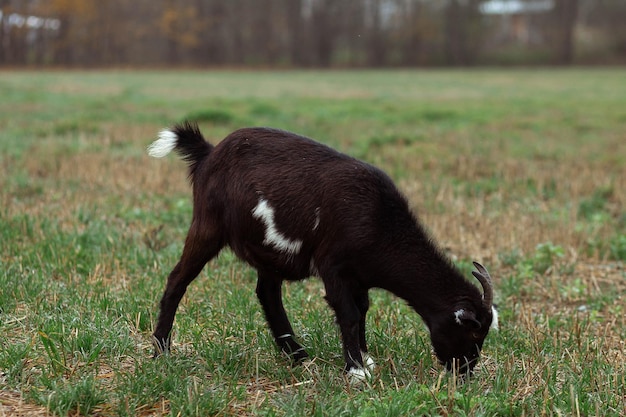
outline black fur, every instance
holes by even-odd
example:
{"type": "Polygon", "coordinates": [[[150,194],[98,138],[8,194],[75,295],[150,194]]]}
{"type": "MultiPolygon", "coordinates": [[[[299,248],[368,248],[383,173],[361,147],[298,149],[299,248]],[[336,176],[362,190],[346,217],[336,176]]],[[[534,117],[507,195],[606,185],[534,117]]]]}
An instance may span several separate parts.
{"type": "Polygon", "coordinates": [[[304,137],[280,130],[265,128],[248,128],[235,131],[214,147],[205,141],[196,125],[185,123],[172,129],[179,139],[175,148],[189,163],[194,197],[193,217],[181,259],[169,276],[154,336],[157,344],[156,355],[169,348],[169,337],[176,309],[188,285],[208,262],[226,245],[258,271],[257,294],[278,347],[298,361],[308,356],[297,342],[281,301],[282,280],[300,280],[316,274],[324,281],[327,301],[335,312],[342,336],[346,369],[363,367],[361,352],[367,352],[365,337],[365,316],[369,307],[368,290],[374,287],[382,288],[406,300],[427,323],[436,355],[450,369],[454,364],[469,372],[475,364],[492,320],[491,309],[484,305],[480,291],[465,279],[437,248],[411,212],[406,201],[388,176],[379,169],[304,137]],[[252,213],[262,198],[273,208],[276,228],[282,236],[302,243],[298,251],[282,251],[265,241],[266,225],[252,213]],[[464,310],[461,326],[453,313],[464,310]]]}

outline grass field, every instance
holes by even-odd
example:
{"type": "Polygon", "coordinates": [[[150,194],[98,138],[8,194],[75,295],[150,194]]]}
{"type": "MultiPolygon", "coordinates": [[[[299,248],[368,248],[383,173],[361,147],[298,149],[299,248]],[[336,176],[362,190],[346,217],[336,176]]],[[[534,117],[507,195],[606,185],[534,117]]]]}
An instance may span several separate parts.
{"type": "Polygon", "coordinates": [[[0,82],[0,416],[85,415],[111,416],[194,415],[338,416],[499,415],[617,416],[626,413],[626,268],[626,73],[623,69],[547,70],[268,72],[1,72],[0,82]],[[174,156],[154,161],[144,151],[159,129],[187,118],[198,120],[206,136],[216,141],[242,125],[268,125],[303,133],[381,167],[394,178],[434,237],[468,276],[472,259],[485,263],[494,278],[502,330],[489,334],[474,378],[462,385],[445,373],[433,358],[427,332],[419,317],[402,302],[381,291],[373,291],[368,324],[369,347],[378,365],[372,379],[362,387],[350,387],[344,378],[339,335],[317,279],[285,286],[285,308],[314,361],[293,369],[275,348],[254,293],[256,274],[226,250],[201,273],[182,302],[175,325],[173,354],[153,361],[150,337],[166,276],[177,261],[191,214],[191,195],[184,164],[174,156]]]}

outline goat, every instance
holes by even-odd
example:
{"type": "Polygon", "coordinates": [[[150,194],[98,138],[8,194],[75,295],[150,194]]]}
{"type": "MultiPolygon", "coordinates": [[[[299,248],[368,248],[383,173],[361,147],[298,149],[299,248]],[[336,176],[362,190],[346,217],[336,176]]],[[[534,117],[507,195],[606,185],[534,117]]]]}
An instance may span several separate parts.
{"type": "Polygon", "coordinates": [[[368,289],[376,287],[387,290],[406,301],[422,318],[429,330],[434,351],[441,364],[464,375],[472,372],[491,324],[497,327],[491,279],[486,269],[477,262],[473,274],[482,286],[483,294],[459,272],[437,247],[409,209],[407,201],[387,175],[377,168],[302,136],[272,128],[245,128],[236,130],[215,147],[205,140],[196,124],[185,122],[161,133],[148,149],[149,156],[162,157],[174,150],[187,162],[193,191],[193,215],[180,260],[169,275],[160,304],[160,312],[153,336],[156,357],[170,348],[170,334],[178,305],[188,286],[208,262],[227,245],[240,258],[256,269],[258,276],[256,292],[276,344],[297,363],[309,356],[296,339],[282,303],[282,282],[302,280],[310,276],[319,276],[324,284],[327,302],[334,311],[341,334],[346,373],[359,380],[369,377],[374,363],[368,352],[365,334],[366,315],[369,305],[368,289]]]}

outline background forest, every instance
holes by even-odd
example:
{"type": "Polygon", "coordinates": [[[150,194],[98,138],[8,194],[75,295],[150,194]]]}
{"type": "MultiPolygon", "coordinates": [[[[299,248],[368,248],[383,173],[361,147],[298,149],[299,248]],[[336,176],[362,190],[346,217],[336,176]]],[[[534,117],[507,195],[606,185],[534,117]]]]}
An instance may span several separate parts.
{"type": "Polygon", "coordinates": [[[0,66],[118,67],[180,66],[318,67],[451,66],[485,65],[624,64],[626,60],[626,0],[239,0],[134,0],[0,0],[0,66]]]}

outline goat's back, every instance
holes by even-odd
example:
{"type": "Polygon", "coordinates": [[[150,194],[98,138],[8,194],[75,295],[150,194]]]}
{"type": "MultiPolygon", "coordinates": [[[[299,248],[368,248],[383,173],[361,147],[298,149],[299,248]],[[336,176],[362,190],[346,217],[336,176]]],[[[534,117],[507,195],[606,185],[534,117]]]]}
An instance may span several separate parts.
{"type": "Polygon", "coordinates": [[[223,222],[224,240],[237,254],[254,266],[261,267],[289,264],[295,271],[284,271],[294,275],[308,276],[311,272],[310,261],[315,255],[349,253],[381,242],[395,230],[405,230],[416,225],[405,200],[388,176],[379,169],[310,139],[285,131],[267,128],[244,128],[232,133],[216,146],[197,172],[193,181],[197,207],[215,200],[221,208],[218,215],[223,222]]]}

